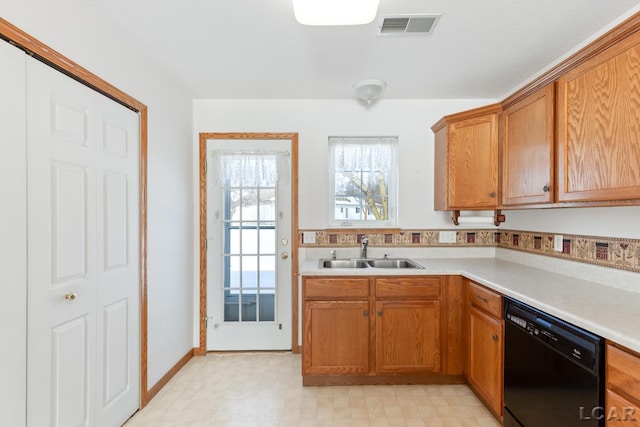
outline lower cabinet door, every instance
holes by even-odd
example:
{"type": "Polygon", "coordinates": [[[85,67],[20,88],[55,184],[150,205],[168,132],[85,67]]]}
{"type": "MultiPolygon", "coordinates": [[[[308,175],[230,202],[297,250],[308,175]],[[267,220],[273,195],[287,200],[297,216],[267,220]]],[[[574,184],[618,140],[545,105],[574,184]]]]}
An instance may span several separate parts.
{"type": "Polygon", "coordinates": [[[496,319],[479,310],[472,306],[469,313],[469,382],[481,396],[492,411],[499,416],[502,414],[502,382],[503,356],[503,328],[501,320],[496,319]]]}
{"type": "Polygon", "coordinates": [[[328,375],[343,374],[365,374],[369,372],[369,301],[304,301],[303,349],[303,374],[324,374],[328,375]]]}
{"type": "Polygon", "coordinates": [[[377,373],[439,373],[441,368],[440,341],[440,301],[416,301],[410,302],[380,301],[376,302],[376,352],[375,356],[377,373]]]}

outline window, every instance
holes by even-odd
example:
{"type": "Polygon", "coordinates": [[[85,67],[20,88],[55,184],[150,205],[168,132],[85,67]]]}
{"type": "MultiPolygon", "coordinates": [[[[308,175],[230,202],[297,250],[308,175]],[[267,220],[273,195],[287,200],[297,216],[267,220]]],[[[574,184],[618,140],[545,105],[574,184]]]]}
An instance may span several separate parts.
{"type": "Polygon", "coordinates": [[[398,137],[329,137],[330,189],[330,224],[339,226],[376,227],[397,225],[397,159],[398,137]]]}

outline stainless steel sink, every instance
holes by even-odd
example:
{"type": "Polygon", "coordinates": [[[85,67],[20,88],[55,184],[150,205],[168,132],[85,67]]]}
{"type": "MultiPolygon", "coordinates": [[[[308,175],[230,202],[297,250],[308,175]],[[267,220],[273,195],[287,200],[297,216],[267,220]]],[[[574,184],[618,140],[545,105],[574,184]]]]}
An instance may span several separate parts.
{"type": "Polygon", "coordinates": [[[339,259],[332,260],[320,260],[320,267],[323,268],[365,268],[369,267],[365,260],[339,259]]]}
{"type": "Polygon", "coordinates": [[[376,269],[380,268],[393,269],[397,269],[418,268],[423,269],[424,267],[417,263],[409,259],[403,258],[392,259],[391,257],[386,259],[321,259],[319,262],[319,268],[335,268],[339,269],[344,268],[367,268],[376,269]]]}
{"type": "Polygon", "coordinates": [[[409,259],[400,258],[402,259],[373,259],[366,261],[370,266],[374,268],[392,268],[396,269],[417,268],[425,268],[420,265],[409,259]]]}

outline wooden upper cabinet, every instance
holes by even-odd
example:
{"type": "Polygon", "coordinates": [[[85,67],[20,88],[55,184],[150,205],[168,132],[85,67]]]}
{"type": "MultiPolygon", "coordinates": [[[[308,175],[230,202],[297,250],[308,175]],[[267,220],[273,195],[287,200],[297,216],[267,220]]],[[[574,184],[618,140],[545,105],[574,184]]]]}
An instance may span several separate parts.
{"type": "Polygon", "coordinates": [[[640,33],[635,33],[571,70],[558,79],[557,91],[557,132],[558,201],[599,201],[640,199],[640,33]]]}
{"type": "Polygon", "coordinates": [[[499,206],[500,200],[498,195],[498,122],[501,109],[499,104],[492,105],[445,117],[432,127],[435,134],[435,182],[434,205],[436,210],[475,209],[493,209],[499,206]]]}
{"type": "Polygon", "coordinates": [[[554,203],[554,135],[555,131],[554,116],[555,105],[554,100],[555,89],[553,82],[512,105],[506,107],[503,114],[502,163],[502,206],[554,203]]]}

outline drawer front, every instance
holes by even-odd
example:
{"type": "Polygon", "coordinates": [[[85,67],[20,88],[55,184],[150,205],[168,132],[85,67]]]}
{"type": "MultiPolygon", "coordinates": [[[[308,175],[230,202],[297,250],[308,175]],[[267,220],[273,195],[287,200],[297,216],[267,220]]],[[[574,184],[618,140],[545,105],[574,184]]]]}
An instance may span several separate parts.
{"type": "Polygon", "coordinates": [[[624,427],[640,427],[640,409],[637,404],[632,403],[610,390],[607,390],[606,395],[606,402],[604,414],[606,417],[606,426],[609,427],[615,426],[624,427]]]}
{"type": "Polygon", "coordinates": [[[501,295],[485,288],[472,282],[468,282],[468,299],[470,303],[491,315],[497,318],[502,318],[502,299],[501,295]]]}
{"type": "Polygon", "coordinates": [[[613,388],[634,399],[640,403],[640,357],[629,353],[623,350],[608,344],[606,356],[607,364],[606,379],[608,388],[613,388]]]}
{"type": "Polygon", "coordinates": [[[303,299],[367,299],[369,296],[369,278],[363,278],[314,277],[312,277],[305,277],[303,280],[303,299]]]}
{"type": "Polygon", "coordinates": [[[415,299],[439,299],[441,291],[441,281],[439,277],[390,277],[388,278],[376,278],[375,285],[376,299],[410,298],[415,299]]]}

